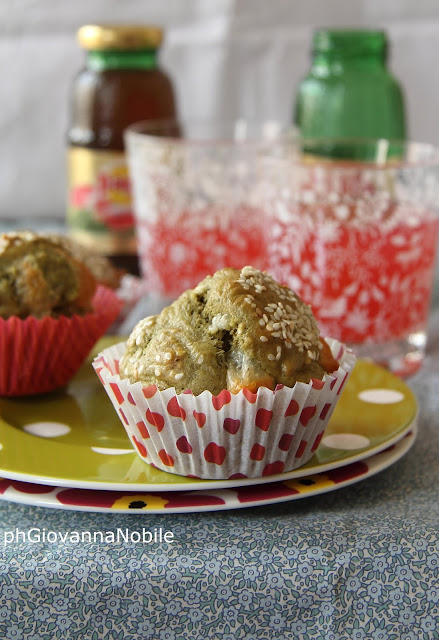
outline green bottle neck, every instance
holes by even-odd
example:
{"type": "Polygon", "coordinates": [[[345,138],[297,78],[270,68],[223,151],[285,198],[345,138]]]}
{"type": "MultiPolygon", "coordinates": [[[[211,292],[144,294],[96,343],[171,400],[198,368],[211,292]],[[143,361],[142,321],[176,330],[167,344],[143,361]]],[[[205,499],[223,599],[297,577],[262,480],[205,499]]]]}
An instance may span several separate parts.
{"type": "Polygon", "coordinates": [[[353,69],[360,70],[374,70],[385,69],[387,61],[387,40],[386,35],[383,31],[365,30],[322,29],[315,32],[313,40],[312,69],[319,74],[328,73],[342,73],[347,70],[353,69]]]}
{"type": "Polygon", "coordinates": [[[387,61],[385,52],[378,54],[346,53],[333,52],[329,53],[328,52],[322,53],[318,52],[313,54],[312,65],[312,72],[318,75],[327,74],[340,74],[350,70],[360,70],[369,71],[385,70],[387,61]]]}
{"type": "Polygon", "coordinates": [[[135,69],[146,70],[151,70],[156,69],[158,65],[157,60],[157,50],[147,50],[117,51],[87,51],[87,67],[92,70],[97,72],[109,70],[135,69]]]}

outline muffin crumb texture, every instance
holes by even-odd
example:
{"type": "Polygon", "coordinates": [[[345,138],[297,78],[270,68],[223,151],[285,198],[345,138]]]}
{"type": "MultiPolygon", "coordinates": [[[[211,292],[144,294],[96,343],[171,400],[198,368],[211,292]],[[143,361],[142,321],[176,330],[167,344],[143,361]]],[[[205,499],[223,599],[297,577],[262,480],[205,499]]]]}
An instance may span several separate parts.
{"type": "Polygon", "coordinates": [[[30,231],[19,231],[12,233],[5,233],[0,236],[0,317],[5,319],[14,316],[21,318],[32,316],[39,318],[50,316],[56,317],[63,315],[85,314],[92,311],[92,300],[96,290],[96,280],[88,268],[71,254],[61,243],[30,231]]]}
{"type": "Polygon", "coordinates": [[[122,278],[126,272],[113,266],[110,260],[106,257],[90,250],[89,248],[82,245],[75,240],[68,236],[51,232],[42,235],[53,242],[60,245],[65,249],[78,261],[84,264],[92,274],[98,283],[113,289],[117,289],[120,287],[122,278]]]}
{"type": "Polygon", "coordinates": [[[317,323],[310,308],[290,289],[276,282],[269,274],[247,266],[240,270],[225,268],[206,278],[194,289],[186,291],[173,303],[158,315],[145,318],[137,324],[128,340],[126,351],[120,362],[120,375],[133,383],[139,381],[144,385],[155,385],[161,390],[172,387],[179,393],[190,389],[195,396],[206,390],[217,396],[224,388],[236,394],[244,387],[254,392],[261,386],[273,389],[279,384],[291,387],[297,382],[307,382],[312,378],[322,379],[325,373],[336,370],[338,366],[325,342],[320,337],[317,323]]]}

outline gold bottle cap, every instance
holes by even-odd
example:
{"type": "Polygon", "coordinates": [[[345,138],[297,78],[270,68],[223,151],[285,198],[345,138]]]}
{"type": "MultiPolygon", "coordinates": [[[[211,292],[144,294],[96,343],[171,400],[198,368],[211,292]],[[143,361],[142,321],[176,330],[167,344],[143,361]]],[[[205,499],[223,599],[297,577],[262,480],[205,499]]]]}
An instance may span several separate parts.
{"type": "Polygon", "coordinates": [[[85,25],[80,28],[77,33],[77,38],[81,47],[87,50],[103,51],[108,50],[121,50],[157,49],[161,44],[163,37],[163,32],[161,28],[155,26],[143,25],[85,25]]]}

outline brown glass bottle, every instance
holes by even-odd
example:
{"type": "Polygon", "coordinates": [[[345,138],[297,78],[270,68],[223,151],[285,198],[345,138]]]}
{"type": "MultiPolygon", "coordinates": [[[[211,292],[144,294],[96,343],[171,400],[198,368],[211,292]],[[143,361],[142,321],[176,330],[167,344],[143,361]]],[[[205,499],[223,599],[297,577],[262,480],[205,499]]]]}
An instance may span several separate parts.
{"type": "Polygon", "coordinates": [[[78,42],[87,51],[85,67],[77,74],[72,86],[70,106],[70,125],[68,133],[68,202],[67,223],[71,236],[90,250],[109,257],[115,265],[138,275],[135,228],[131,202],[128,171],[125,159],[123,133],[126,127],[138,121],[147,120],[177,119],[175,97],[171,80],[158,66],[157,55],[162,39],[161,28],[145,26],[87,25],[78,30],[78,42]]]}

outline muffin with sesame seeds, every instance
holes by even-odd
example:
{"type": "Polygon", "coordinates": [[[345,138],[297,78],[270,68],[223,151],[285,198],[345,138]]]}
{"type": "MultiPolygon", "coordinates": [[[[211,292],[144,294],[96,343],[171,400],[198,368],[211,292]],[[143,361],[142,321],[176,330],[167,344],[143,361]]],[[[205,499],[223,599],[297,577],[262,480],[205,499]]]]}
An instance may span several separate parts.
{"type": "Polygon", "coordinates": [[[158,315],[146,318],[137,324],[127,342],[102,353],[94,364],[139,454],[146,461],[174,473],[209,478],[227,478],[240,474],[246,477],[261,476],[294,469],[309,460],[316,448],[335,405],[335,401],[355,362],[354,356],[339,343],[322,338],[311,310],[293,291],[275,281],[269,274],[247,266],[240,270],[225,268],[204,279],[196,288],[187,291],[158,315]]]}
{"type": "Polygon", "coordinates": [[[273,389],[279,384],[291,387],[298,381],[307,382],[312,378],[322,379],[324,373],[334,371],[339,366],[320,338],[316,321],[309,307],[291,290],[277,283],[270,275],[246,266],[240,271],[230,268],[223,269],[206,278],[194,289],[185,292],[159,315],[147,318],[138,323],[128,341],[127,350],[120,363],[121,377],[127,377],[133,383],[139,381],[146,385],[155,384],[160,390],[172,386],[180,393],[189,388],[195,396],[207,390],[216,395],[224,388],[236,394],[242,387],[254,392],[261,386],[273,389]]]}
{"type": "Polygon", "coordinates": [[[18,396],[49,392],[66,384],[81,366],[92,347],[119,314],[120,303],[114,293],[105,287],[97,286],[96,280],[85,264],[71,255],[62,244],[32,231],[17,231],[0,235],[0,396],[18,396]]]}

